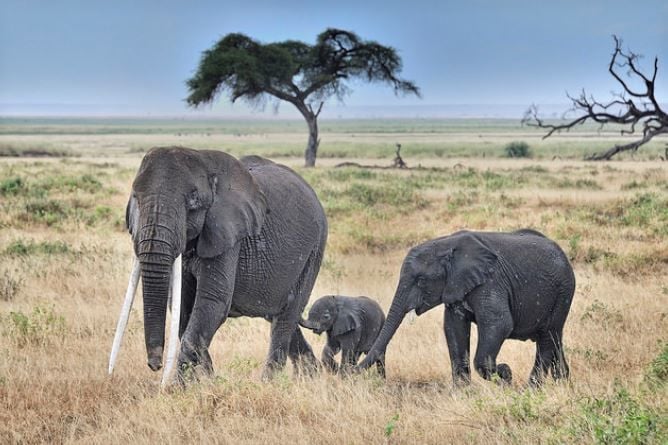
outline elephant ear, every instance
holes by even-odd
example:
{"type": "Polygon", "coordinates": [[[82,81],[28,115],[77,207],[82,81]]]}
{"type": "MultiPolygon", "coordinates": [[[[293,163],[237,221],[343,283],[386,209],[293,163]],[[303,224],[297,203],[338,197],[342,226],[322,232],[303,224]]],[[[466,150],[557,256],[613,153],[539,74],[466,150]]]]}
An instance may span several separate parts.
{"type": "Polygon", "coordinates": [[[443,293],[442,299],[445,305],[463,301],[468,293],[485,282],[493,271],[497,261],[497,255],[480,241],[477,237],[470,233],[464,233],[456,236],[454,242],[449,243],[450,247],[441,257],[441,261],[446,269],[446,282],[443,293]]]}
{"type": "Polygon", "coordinates": [[[131,195],[127,204],[126,209],[126,227],[131,235],[134,237],[138,226],[138,221],[139,215],[137,203],[136,199],[131,195]]]}
{"type": "Polygon", "coordinates": [[[359,319],[355,313],[351,311],[343,309],[344,310],[340,310],[336,320],[333,325],[331,333],[333,337],[339,336],[351,331],[358,329],[361,323],[359,319]]]}
{"type": "Polygon", "coordinates": [[[351,307],[351,304],[345,304],[340,298],[334,297],[337,309],[337,316],[331,330],[331,335],[335,337],[357,329],[361,326],[361,322],[355,306],[351,307]]]}
{"type": "Polygon", "coordinates": [[[243,165],[233,157],[222,153],[217,153],[223,160],[217,159],[218,171],[209,177],[213,198],[211,205],[206,214],[204,225],[197,244],[197,252],[200,257],[211,258],[219,255],[232,248],[245,237],[259,235],[262,227],[267,209],[266,199],[256,182],[243,165]]]}

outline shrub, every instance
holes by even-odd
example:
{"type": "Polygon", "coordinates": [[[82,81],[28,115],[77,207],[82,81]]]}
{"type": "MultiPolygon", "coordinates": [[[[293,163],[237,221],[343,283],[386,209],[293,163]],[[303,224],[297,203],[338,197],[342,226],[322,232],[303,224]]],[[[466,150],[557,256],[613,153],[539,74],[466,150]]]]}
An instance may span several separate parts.
{"type": "Polygon", "coordinates": [[[65,331],[65,322],[64,317],[55,313],[53,308],[46,308],[37,306],[33,309],[32,313],[26,314],[20,311],[9,313],[7,320],[3,322],[6,332],[16,343],[18,347],[24,347],[28,345],[41,345],[49,343],[55,337],[63,338],[65,331]]]}
{"type": "Polygon", "coordinates": [[[0,195],[6,196],[9,195],[15,195],[19,193],[25,186],[25,185],[21,177],[15,177],[9,178],[4,180],[0,182],[0,195]]]}
{"type": "Polygon", "coordinates": [[[580,404],[581,416],[574,417],[574,424],[571,429],[570,434],[579,442],[586,441],[584,437],[588,436],[597,443],[606,444],[629,444],[666,443],[666,419],[650,407],[643,404],[641,400],[634,397],[624,388],[618,385],[613,395],[608,396],[587,398],[580,404]]]}
{"type": "Polygon", "coordinates": [[[506,145],[504,149],[506,157],[513,158],[531,158],[531,151],[529,146],[526,142],[520,141],[515,141],[506,145]]]}
{"type": "Polygon", "coordinates": [[[30,201],[25,204],[25,212],[22,216],[22,220],[44,223],[49,226],[53,225],[64,220],[68,214],[68,206],[64,203],[58,200],[44,199],[46,200],[40,200],[30,201]]]}
{"type": "Polygon", "coordinates": [[[663,386],[668,380],[668,342],[665,342],[660,353],[650,364],[647,372],[646,377],[650,384],[657,386],[663,386]]]}

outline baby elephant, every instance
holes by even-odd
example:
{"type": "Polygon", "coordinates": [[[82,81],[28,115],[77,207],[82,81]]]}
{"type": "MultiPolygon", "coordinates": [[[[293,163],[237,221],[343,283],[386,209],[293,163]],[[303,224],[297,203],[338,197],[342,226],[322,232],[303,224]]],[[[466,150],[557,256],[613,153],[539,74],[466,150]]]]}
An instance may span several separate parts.
{"type": "MultiPolygon", "coordinates": [[[[337,365],[333,358],[341,349],[342,353],[341,366],[342,370],[348,370],[357,363],[361,353],[368,353],[377,337],[385,321],[385,316],[378,303],[367,297],[362,296],[358,297],[336,296],[330,295],[321,298],[315,302],[309,313],[308,320],[300,320],[299,324],[303,327],[312,330],[319,335],[323,332],[327,332],[327,343],[323,350],[322,357],[323,364],[333,372],[337,372],[337,365]]],[[[385,378],[385,361],[384,354],[379,354],[374,362],[380,375],[385,378]]]]}

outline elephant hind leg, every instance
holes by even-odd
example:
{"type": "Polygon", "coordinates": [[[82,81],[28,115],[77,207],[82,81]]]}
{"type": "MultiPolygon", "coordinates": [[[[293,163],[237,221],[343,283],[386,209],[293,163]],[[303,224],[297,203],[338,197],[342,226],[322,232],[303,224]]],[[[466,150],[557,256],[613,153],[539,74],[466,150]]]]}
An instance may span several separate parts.
{"type": "Polygon", "coordinates": [[[270,351],[264,374],[264,378],[271,378],[274,372],[284,368],[288,355],[297,368],[301,367],[310,372],[317,367],[317,361],[310,346],[302,334],[297,324],[303,310],[307,303],[321,264],[322,256],[321,251],[312,251],[302,270],[301,274],[288,295],[288,303],[283,312],[272,320],[270,351]]]}
{"type": "Polygon", "coordinates": [[[536,356],[534,366],[530,375],[529,384],[533,386],[540,386],[543,382],[546,375],[551,372],[553,379],[568,378],[569,373],[569,369],[564,356],[563,347],[561,339],[561,332],[548,331],[540,333],[536,342],[536,356]]]}
{"type": "Polygon", "coordinates": [[[290,340],[290,342],[288,354],[293,364],[296,374],[312,375],[317,369],[317,360],[313,352],[311,347],[304,337],[298,325],[297,326],[290,340]]]}
{"type": "Polygon", "coordinates": [[[554,357],[550,369],[552,376],[555,380],[564,378],[568,379],[570,374],[569,368],[565,358],[562,339],[562,332],[558,332],[553,334],[553,341],[555,348],[554,357]]]}

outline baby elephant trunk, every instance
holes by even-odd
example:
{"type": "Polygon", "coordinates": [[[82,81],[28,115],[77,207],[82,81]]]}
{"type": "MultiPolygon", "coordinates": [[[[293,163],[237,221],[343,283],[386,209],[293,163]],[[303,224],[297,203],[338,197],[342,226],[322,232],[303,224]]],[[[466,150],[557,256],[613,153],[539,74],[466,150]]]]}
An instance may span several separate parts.
{"type": "Polygon", "coordinates": [[[304,320],[306,319],[301,318],[299,322],[299,325],[307,329],[313,330],[316,331],[320,330],[320,324],[317,322],[309,320],[304,320]]]}

